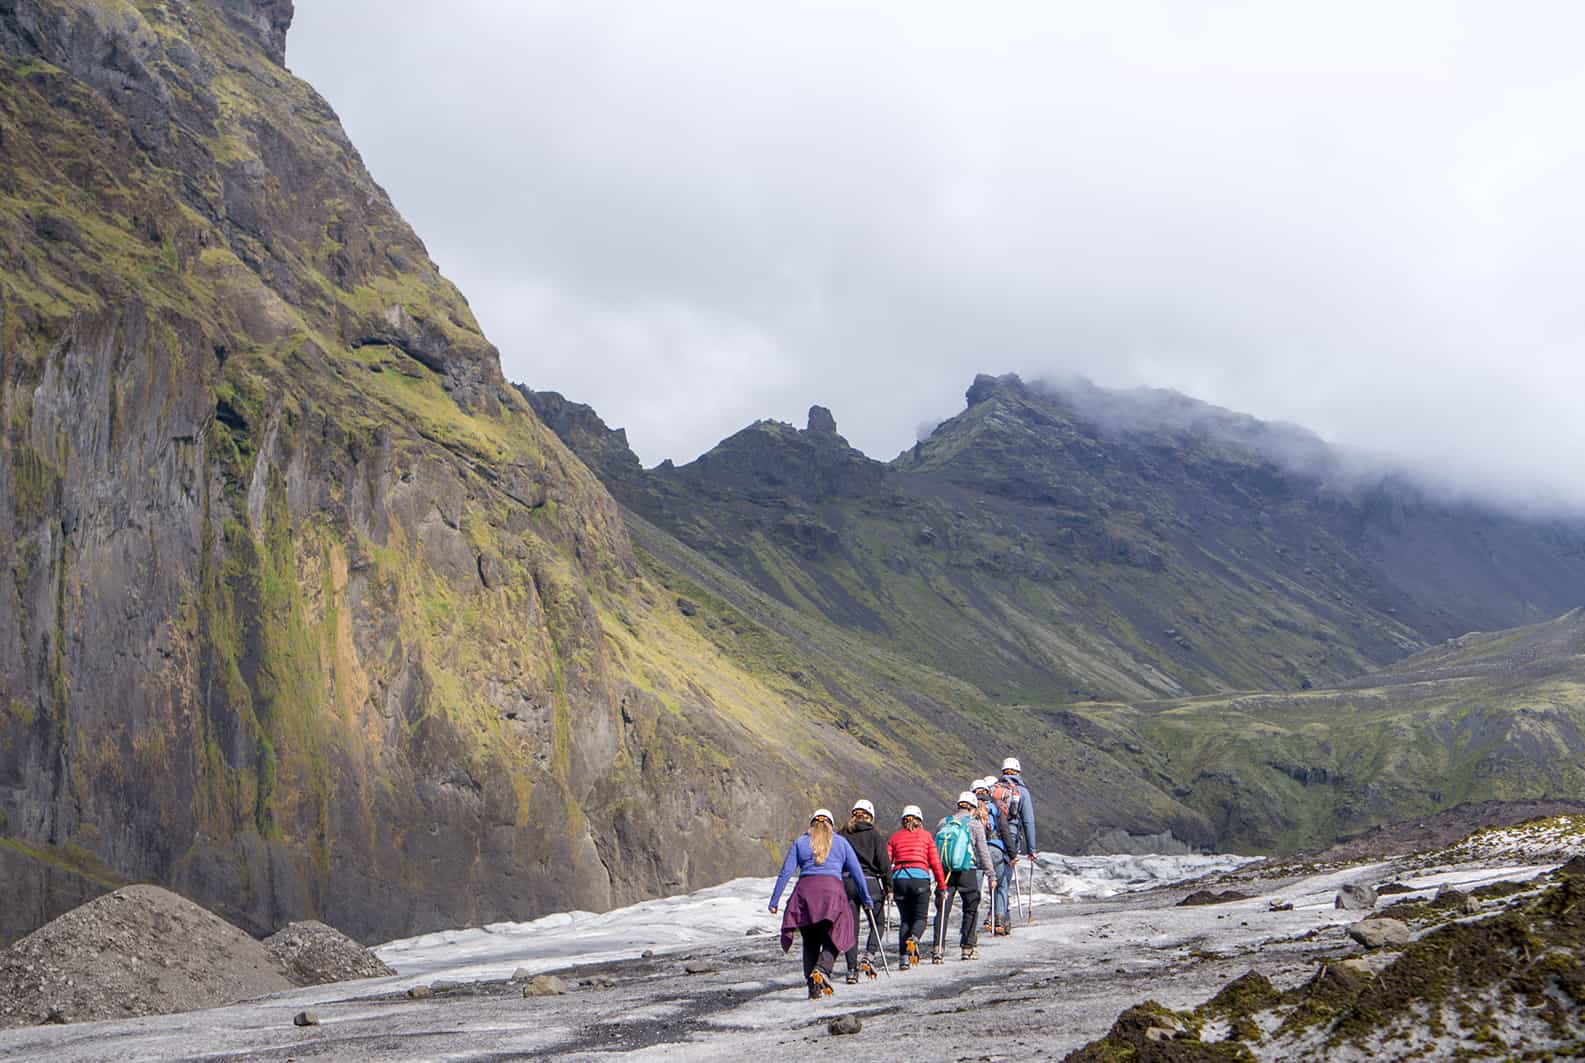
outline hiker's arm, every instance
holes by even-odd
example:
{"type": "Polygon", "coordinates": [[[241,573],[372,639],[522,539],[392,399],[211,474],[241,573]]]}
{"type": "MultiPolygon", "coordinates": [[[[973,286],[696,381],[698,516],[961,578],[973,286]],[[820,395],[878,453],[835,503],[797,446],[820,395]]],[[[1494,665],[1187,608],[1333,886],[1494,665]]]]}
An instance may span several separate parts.
{"type": "Polygon", "coordinates": [[[856,885],[862,901],[865,907],[873,907],[874,902],[868,891],[867,881],[855,850],[849,843],[845,848],[843,856],[843,864],[844,872],[851,876],[856,885]]]}
{"type": "Polygon", "coordinates": [[[929,867],[935,879],[938,890],[944,890],[946,886],[946,875],[940,859],[940,855],[933,838],[926,838],[929,867]]]}
{"type": "Polygon", "coordinates": [[[992,870],[992,863],[984,826],[976,821],[971,832],[977,865],[979,870],[988,873],[992,870]]]}
{"type": "Polygon", "coordinates": [[[777,910],[782,892],[797,866],[797,842],[795,841],[789,848],[785,856],[780,872],[776,881],[768,908],[772,913],[777,910]]]}

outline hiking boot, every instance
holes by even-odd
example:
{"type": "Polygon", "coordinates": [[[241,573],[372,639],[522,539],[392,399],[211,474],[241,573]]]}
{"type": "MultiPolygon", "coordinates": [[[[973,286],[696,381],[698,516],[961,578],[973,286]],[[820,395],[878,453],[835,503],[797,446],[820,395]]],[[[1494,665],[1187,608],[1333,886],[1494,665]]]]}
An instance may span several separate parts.
{"type": "Polygon", "coordinates": [[[979,958],[979,953],[976,946],[962,947],[961,959],[966,961],[969,960],[974,960],[979,958]]]}
{"type": "Polygon", "coordinates": [[[816,1000],[833,995],[834,989],[822,972],[817,970],[809,977],[809,997],[816,1000]]]}
{"type": "Polygon", "coordinates": [[[867,955],[861,959],[860,970],[867,978],[874,980],[878,978],[878,972],[871,957],[867,955]]]}
{"type": "Polygon", "coordinates": [[[933,965],[939,965],[945,962],[942,950],[939,946],[935,946],[932,950],[931,961],[933,965]]]}
{"type": "Polygon", "coordinates": [[[993,923],[988,918],[983,925],[981,932],[985,934],[989,934],[993,933],[993,923]]]}
{"type": "Polygon", "coordinates": [[[903,964],[905,968],[919,965],[919,957],[917,944],[914,939],[909,938],[906,943],[906,951],[903,964]]]}
{"type": "Polygon", "coordinates": [[[1010,926],[1005,920],[996,922],[994,933],[995,936],[1010,936],[1011,930],[1010,926]]]}
{"type": "Polygon", "coordinates": [[[859,984],[860,979],[858,971],[849,971],[846,975],[846,984],[851,985],[855,985],[859,984]]]}

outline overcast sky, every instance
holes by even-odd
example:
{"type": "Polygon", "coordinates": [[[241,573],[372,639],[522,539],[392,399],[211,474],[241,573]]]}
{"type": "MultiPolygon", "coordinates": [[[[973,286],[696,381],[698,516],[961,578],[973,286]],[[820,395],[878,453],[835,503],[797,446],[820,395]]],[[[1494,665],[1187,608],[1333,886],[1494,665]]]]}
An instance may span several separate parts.
{"type": "Polygon", "coordinates": [[[1081,373],[1103,384],[1165,386],[1502,490],[1551,489],[1585,501],[1585,89],[1585,6],[1572,3],[935,3],[450,0],[312,0],[298,4],[287,61],[331,100],[372,170],[470,301],[512,379],[592,404],[648,462],[688,459],[757,417],[801,422],[810,403],[829,405],[852,443],[883,459],[912,444],[917,426],[955,413],[975,372],[1081,373]]]}

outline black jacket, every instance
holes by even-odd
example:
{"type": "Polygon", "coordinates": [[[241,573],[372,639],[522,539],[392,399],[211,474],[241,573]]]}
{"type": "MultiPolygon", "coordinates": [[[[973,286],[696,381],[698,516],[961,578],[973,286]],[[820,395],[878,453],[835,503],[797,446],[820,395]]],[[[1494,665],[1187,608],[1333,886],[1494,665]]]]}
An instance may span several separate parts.
{"type": "Polygon", "coordinates": [[[860,823],[852,828],[844,827],[840,832],[853,848],[866,875],[876,876],[884,886],[889,886],[892,868],[886,838],[870,823],[860,823]]]}

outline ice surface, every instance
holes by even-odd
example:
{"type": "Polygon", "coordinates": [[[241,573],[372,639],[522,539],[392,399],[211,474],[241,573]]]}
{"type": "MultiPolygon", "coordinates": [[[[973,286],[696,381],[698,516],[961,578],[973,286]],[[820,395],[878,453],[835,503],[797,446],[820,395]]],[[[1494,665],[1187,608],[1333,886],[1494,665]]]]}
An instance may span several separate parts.
{"type": "MultiPolygon", "coordinates": [[[[559,913],[524,923],[497,923],[481,928],[433,933],[387,943],[374,950],[380,958],[409,980],[451,979],[467,980],[509,977],[519,966],[535,972],[578,963],[592,963],[630,957],[646,949],[662,952],[733,937],[744,938],[752,928],[771,935],[779,930],[779,918],[766,910],[774,878],[743,878],[690,894],[643,902],[601,914],[582,912],[559,913]]],[[[1097,856],[1084,858],[1042,853],[1034,877],[1036,903],[1100,899],[1159,887],[1242,866],[1252,858],[1228,855],[1097,856]]]]}

